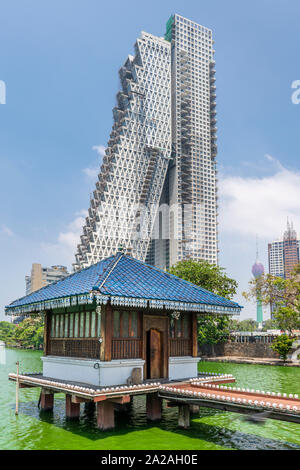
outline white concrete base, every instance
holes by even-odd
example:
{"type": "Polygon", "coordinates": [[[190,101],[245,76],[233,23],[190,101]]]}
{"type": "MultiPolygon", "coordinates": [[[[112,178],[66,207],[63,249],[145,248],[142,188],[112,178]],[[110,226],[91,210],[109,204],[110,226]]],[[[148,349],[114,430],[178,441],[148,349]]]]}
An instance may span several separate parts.
{"type": "Polygon", "coordinates": [[[143,368],[145,361],[141,359],[136,359],[114,360],[106,362],[92,359],[74,358],[55,356],[47,356],[42,357],[43,365],[43,376],[48,377],[79,382],[101,386],[109,386],[126,384],[127,378],[131,375],[133,368],[140,367],[141,369],[143,380],[143,368]]]}
{"type": "Polygon", "coordinates": [[[173,380],[189,378],[193,378],[198,376],[198,363],[201,359],[197,357],[187,356],[181,356],[179,357],[169,357],[169,380],[173,380]]]}

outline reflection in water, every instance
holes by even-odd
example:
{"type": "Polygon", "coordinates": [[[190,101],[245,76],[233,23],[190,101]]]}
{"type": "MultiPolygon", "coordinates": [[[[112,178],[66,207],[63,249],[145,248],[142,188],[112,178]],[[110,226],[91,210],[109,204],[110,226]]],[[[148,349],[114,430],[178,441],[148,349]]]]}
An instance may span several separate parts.
{"type": "Polygon", "coordinates": [[[6,363],[6,351],[4,343],[2,343],[2,345],[0,341],[0,362],[1,365],[5,365],[6,363]]]}
{"type": "MultiPolygon", "coordinates": [[[[20,391],[20,415],[16,418],[14,414],[14,384],[7,381],[8,371],[14,371],[16,360],[21,359],[21,372],[29,372],[41,370],[40,353],[32,351],[7,350],[7,365],[0,365],[0,382],[1,386],[0,403],[0,448],[5,449],[220,449],[224,448],[235,449],[300,449],[300,428],[297,424],[268,420],[265,425],[260,426],[244,421],[241,415],[204,408],[200,408],[200,415],[192,415],[191,429],[187,430],[177,429],[177,408],[164,408],[162,419],[159,423],[148,423],[145,411],[145,396],[135,397],[132,404],[125,410],[119,409],[116,413],[116,430],[102,433],[96,429],[96,420],[93,406],[81,405],[80,420],[66,420],[65,415],[65,403],[63,394],[55,395],[55,405],[53,413],[42,412],[37,408],[39,389],[25,389],[20,391]]],[[[274,366],[274,367],[230,364],[201,363],[201,370],[231,373],[237,378],[237,385],[291,393],[299,393],[300,369],[274,366]]]]}

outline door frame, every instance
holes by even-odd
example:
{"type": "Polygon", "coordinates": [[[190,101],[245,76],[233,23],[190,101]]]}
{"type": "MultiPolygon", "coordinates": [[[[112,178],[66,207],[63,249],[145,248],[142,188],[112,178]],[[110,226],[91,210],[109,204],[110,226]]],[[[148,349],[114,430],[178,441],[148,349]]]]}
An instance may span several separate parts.
{"type": "Polygon", "coordinates": [[[158,315],[151,315],[144,313],[143,316],[142,328],[143,346],[143,359],[145,360],[144,369],[144,378],[147,374],[147,348],[146,350],[147,342],[147,332],[151,329],[157,330],[161,332],[162,338],[162,358],[163,362],[162,367],[163,376],[160,378],[168,378],[169,373],[168,360],[169,355],[168,346],[168,339],[169,321],[168,316],[158,315]]]}

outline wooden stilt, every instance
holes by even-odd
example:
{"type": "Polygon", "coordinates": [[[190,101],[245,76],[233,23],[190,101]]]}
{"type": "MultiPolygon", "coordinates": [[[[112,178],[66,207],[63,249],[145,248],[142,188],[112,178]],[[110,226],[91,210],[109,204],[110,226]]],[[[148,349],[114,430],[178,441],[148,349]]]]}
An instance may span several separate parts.
{"type": "Polygon", "coordinates": [[[190,405],[190,412],[193,414],[199,414],[200,408],[200,406],[198,405],[190,405]]]}
{"type": "Polygon", "coordinates": [[[97,427],[102,430],[107,430],[112,429],[115,427],[114,416],[114,403],[110,401],[107,400],[103,401],[97,402],[97,427]]]}
{"type": "Polygon", "coordinates": [[[151,420],[152,421],[160,420],[162,415],[162,400],[158,396],[156,393],[146,394],[146,408],[147,418],[151,420]]]}
{"type": "Polygon", "coordinates": [[[16,362],[17,368],[16,386],[16,405],[15,414],[18,415],[19,407],[19,362],[20,361],[16,362]]]}
{"type": "Polygon", "coordinates": [[[80,414],[80,403],[73,403],[72,400],[72,395],[68,394],[66,394],[66,417],[70,419],[77,418],[79,418],[80,414]]]}
{"type": "Polygon", "coordinates": [[[189,428],[190,424],[190,406],[188,405],[180,405],[178,409],[178,426],[185,429],[189,428]]]}
{"type": "Polygon", "coordinates": [[[95,403],[93,401],[89,401],[89,402],[84,403],[84,411],[87,413],[91,413],[95,411],[95,403]]]}
{"type": "Polygon", "coordinates": [[[54,402],[54,393],[46,389],[43,389],[42,387],[40,398],[40,409],[43,411],[51,411],[53,410],[54,402]]]}

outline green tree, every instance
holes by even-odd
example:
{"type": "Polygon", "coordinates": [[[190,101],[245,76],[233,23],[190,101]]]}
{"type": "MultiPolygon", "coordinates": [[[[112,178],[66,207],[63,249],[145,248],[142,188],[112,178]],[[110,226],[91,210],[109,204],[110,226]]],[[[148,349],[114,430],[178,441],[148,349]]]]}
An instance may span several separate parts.
{"type": "Polygon", "coordinates": [[[274,351],[278,352],[283,361],[286,361],[287,357],[288,354],[291,349],[293,343],[293,339],[291,339],[288,335],[284,334],[279,336],[272,342],[271,347],[274,351]]]}
{"type": "Polygon", "coordinates": [[[43,319],[40,317],[30,317],[25,319],[17,325],[14,331],[12,338],[15,343],[20,347],[27,348],[39,348],[43,343],[43,333],[42,335],[43,327],[43,319]]]}
{"type": "Polygon", "coordinates": [[[0,341],[4,341],[7,346],[12,345],[13,340],[12,339],[16,325],[12,323],[5,321],[1,321],[0,324],[0,341]]]}
{"type": "Polygon", "coordinates": [[[274,319],[267,319],[267,320],[263,322],[263,331],[266,332],[268,330],[277,329],[279,328],[278,325],[277,321],[274,319]]]}
{"type": "Polygon", "coordinates": [[[229,330],[233,332],[237,331],[241,331],[239,329],[239,324],[240,324],[239,320],[231,318],[230,317],[228,328],[229,326],[229,330]]]}
{"type": "Polygon", "coordinates": [[[291,334],[293,330],[300,328],[300,262],[291,274],[290,279],[284,279],[267,274],[264,274],[257,279],[250,281],[249,286],[249,291],[242,293],[247,300],[256,300],[256,292],[258,288],[261,293],[261,298],[264,305],[268,305],[272,304],[274,307],[274,318],[280,330],[287,331],[291,334]]]}
{"type": "Polygon", "coordinates": [[[199,315],[198,320],[198,341],[199,345],[205,344],[209,344],[213,345],[226,342],[228,339],[230,334],[229,325],[230,319],[225,315],[208,315],[199,315]]]}
{"type": "MultiPolygon", "coordinates": [[[[211,264],[204,260],[198,261],[189,259],[180,261],[169,269],[170,273],[223,297],[230,299],[236,294],[238,283],[233,279],[229,278],[226,274],[225,269],[216,265],[211,264]]],[[[229,328],[230,318],[226,315],[207,315],[198,315],[198,338],[199,344],[209,344],[213,345],[227,340],[230,332],[229,328]]]]}
{"type": "Polygon", "coordinates": [[[225,272],[225,269],[216,265],[208,263],[209,262],[203,260],[199,261],[189,259],[180,261],[169,269],[169,272],[177,276],[223,297],[230,299],[236,294],[238,284],[235,280],[228,277],[225,272]]]}
{"type": "Polygon", "coordinates": [[[280,306],[274,314],[274,317],[276,322],[279,326],[280,330],[284,331],[288,331],[291,335],[293,331],[293,330],[297,330],[300,329],[300,313],[299,311],[295,311],[294,309],[290,307],[280,306]]]}
{"type": "Polygon", "coordinates": [[[258,326],[258,324],[255,320],[251,319],[244,319],[239,322],[238,329],[237,331],[248,331],[252,332],[257,330],[258,326]]]}

